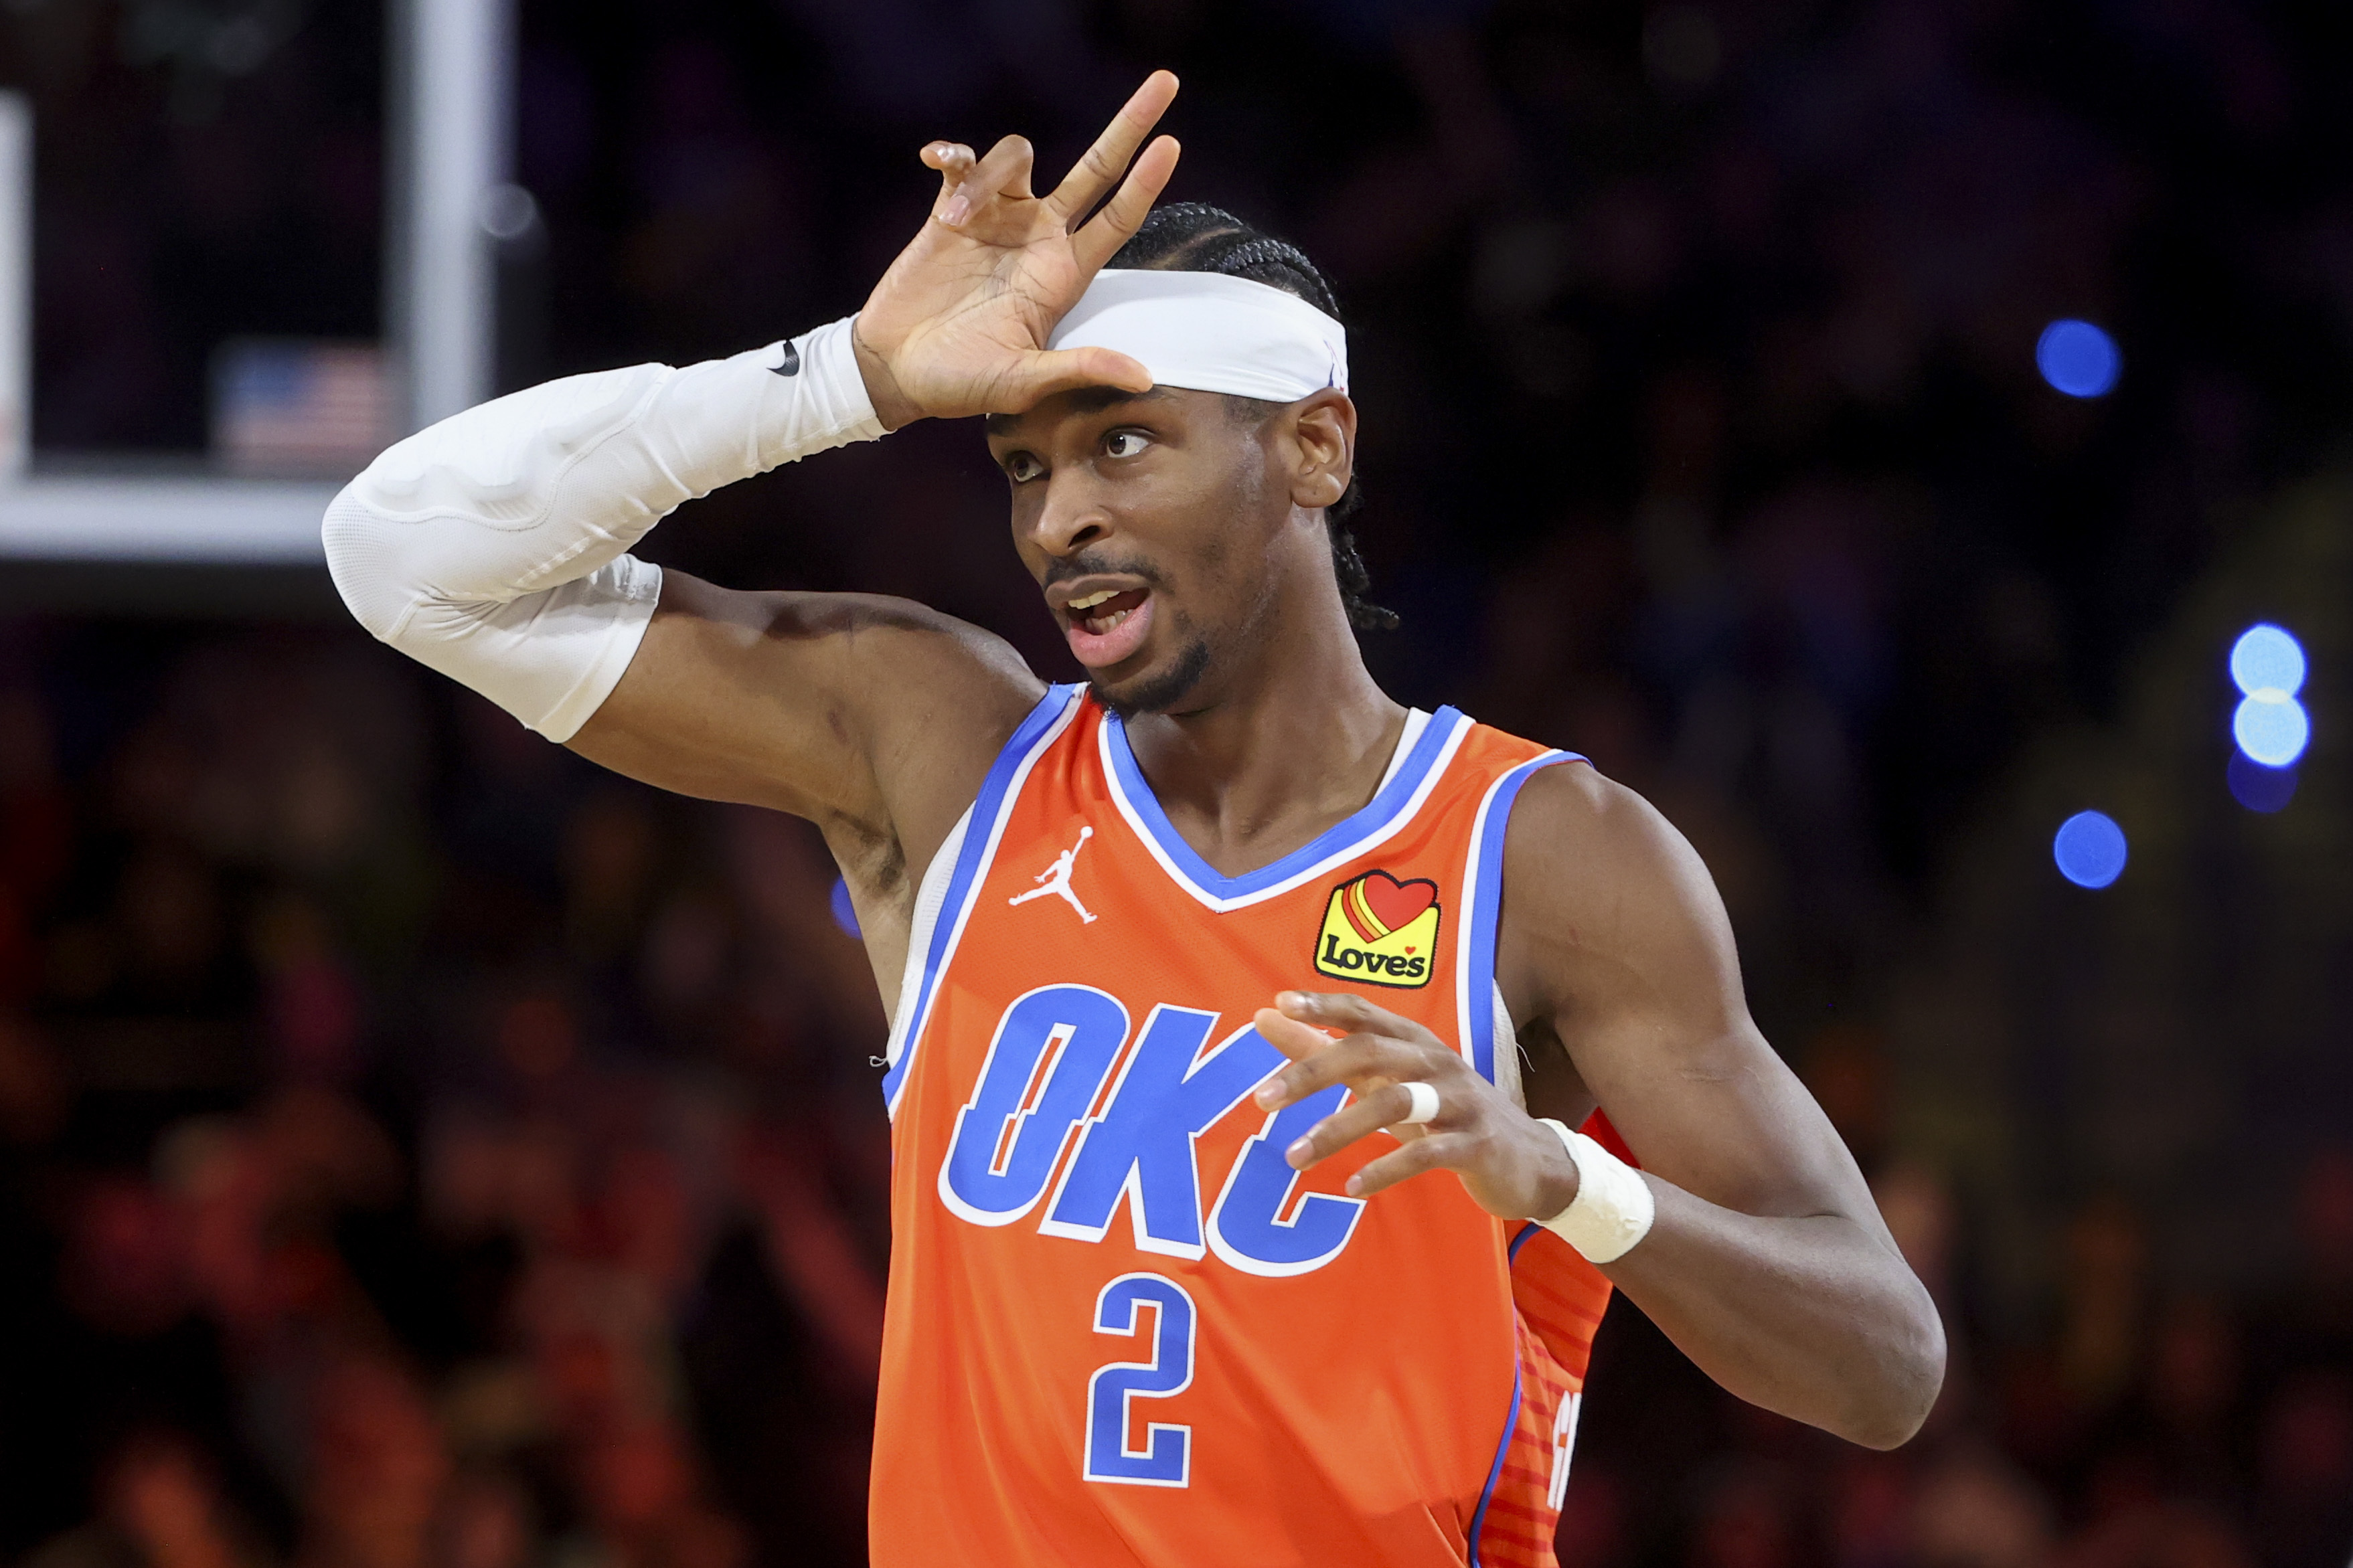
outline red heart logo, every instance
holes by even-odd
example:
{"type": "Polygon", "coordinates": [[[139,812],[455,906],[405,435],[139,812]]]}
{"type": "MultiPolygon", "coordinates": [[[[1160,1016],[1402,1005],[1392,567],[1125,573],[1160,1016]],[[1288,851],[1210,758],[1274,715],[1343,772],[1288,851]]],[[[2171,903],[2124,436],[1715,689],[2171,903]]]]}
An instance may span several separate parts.
{"type": "Polygon", "coordinates": [[[1435,903],[1438,890],[1434,881],[1420,879],[1401,883],[1383,871],[1374,870],[1359,879],[1358,889],[1365,906],[1384,929],[1377,934],[1386,935],[1405,927],[1435,903]]]}

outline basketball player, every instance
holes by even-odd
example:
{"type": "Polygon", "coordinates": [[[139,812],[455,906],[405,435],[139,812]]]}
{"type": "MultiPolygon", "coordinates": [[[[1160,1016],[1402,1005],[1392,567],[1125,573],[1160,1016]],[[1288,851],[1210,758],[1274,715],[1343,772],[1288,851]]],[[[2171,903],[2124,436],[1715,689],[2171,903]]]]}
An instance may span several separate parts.
{"type": "Polygon", "coordinates": [[[894,1236],[870,1512],[880,1564],[1549,1564],[1591,1334],[1613,1283],[1734,1394],[1861,1443],[1887,1447],[1917,1429],[1941,1382],[1942,1330],[1839,1139],[1747,1017],[1726,922],[1703,865],[1653,809],[1569,755],[1391,700],[1369,679],[1351,626],[1379,619],[1345,531],[1357,428],[1337,307],[1304,256],[1204,206],[1150,212],[1178,153],[1150,134],[1176,85],[1156,73],[1051,194],[1033,195],[1027,143],[925,148],[943,181],[930,217],[856,317],[726,361],[579,375],[487,404],[396,445],[333,502],[324,530],[337,584],[368,629],[601,763],[669,789],[795,812],[819,824],[844,873],[892,1021],[884,1089],[894,1123],[894,1236]],[[727,591],[625,552],[681,500],[781,463],[924,418],[978,416],[1009,489],[1013,542],[1089,680],[1050,687],[994,636],[909,603],[852,595],[727,591]]]}

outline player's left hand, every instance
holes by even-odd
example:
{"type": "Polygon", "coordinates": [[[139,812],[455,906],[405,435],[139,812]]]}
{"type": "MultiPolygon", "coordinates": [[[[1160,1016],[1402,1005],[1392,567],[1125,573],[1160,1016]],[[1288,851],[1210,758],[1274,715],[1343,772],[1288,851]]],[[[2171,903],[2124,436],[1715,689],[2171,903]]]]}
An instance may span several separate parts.
{"type": "Polygon", "coordinates": [[[1054,392],[1103,384],[1139,394],[1153,385],[1149,371],[1135,358],[1103,347],[1049,351],[1052,329],[1144,220],[1176,168],[1179,147],[1168,135],[1146,141],[1178,90],[1176,77],[1164,70],[1152,73],[1059,185],[1042,197],[1032,192],[1033,150],[1020,136],[1007,136],[983,155],[963,143],[943,141],[923,147],[921,161],[942,175],[931,218],[884,273],[859,316],[852,340],[880,421],[892,429],[915,418],[1023,412],[1054,392]]]}
{"type": "Polygon", "coordinates": [[[1284,992],[1254,1017],[1258,1032],[1293,1060],[1257,1091],[1257,1103],[1271,1111],[1344,1083],[1353,1096],[1340,1110],[1322,1121],[1285,1151],[1290,1165],[1304,1171],[1380,1130],[1391,1131],[1402,1146],[1363,1165],[1345,1184],[1350,1196],[1368,1196],[1415,1175],[1437,1169],[1451,1170],[1480,1206],[1502,1218],[1551,1217],[1567,1208],[1577,1194],[1577,1170],[1559,1139],[1525,1112],[1429,1029],[1351,994],[1284,992]],[[1426,1124],[1401,1124],[1413,1101],[1406,1083],[1427,1083],[1438,1093],[1438,1114],[1426,1124]]]}

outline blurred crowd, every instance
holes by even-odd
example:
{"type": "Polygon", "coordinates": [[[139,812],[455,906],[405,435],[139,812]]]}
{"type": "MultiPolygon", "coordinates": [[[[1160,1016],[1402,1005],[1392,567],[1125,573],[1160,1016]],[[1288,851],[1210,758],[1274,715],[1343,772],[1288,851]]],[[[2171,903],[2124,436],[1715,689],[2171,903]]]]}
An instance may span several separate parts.
{"type": "MultiPolygon", "coordinates": [[[[2353,1147],[2314,1156],[2293,1195],[2295,1263],[2268,1291],[2237,1297],[2196,1281],[2164,1283],[2152,1267],[2151,1228],[2164,1222],[2107,1194],[2068,1215],[2060,1239],[2057,1289],[2035,1333],[2004,1337],[1972,1306],[1968,1241],[1951,1184],[1923,1166],[1884,1157],[1873,1163],[1875,1192],[1896,1238],[1939,1302],[1952,1343],[1947,1387],[1924,1433],[1901,1451],[1873,1454],[1730,1400],[1706,1384],[1658,1333],[1619,1304],[1602,1333],[1558,1547],[1565,1568],[1669,1564],[1709,1568],[2339,1568],[2353,1553],[2353,1147]]],[[[1812,1085],[1867,1160],[1883,1126],[1883,1073],[1862,1041],[1832,1037],[1807,1063],[1812,1085]]]]}
{"type": "MultiPolygon", "coordinates": [[[[2335,670],[2353,658],[2353,489],[2301,490],[2353,429],[2353,33],[2339,7],[2225,0],[522,0],[514,166],[540,220],[502,258],[501,380],[739,351],[853,309],[927,201],[922,143],[1025,132],[1057,172],[1150,65],[1180,71],[1178,197],[1215,201],[1299,242],[1331,273],[1350,321],[1375,595],[1405,616],[1366,652],[1390,690],[1580,751],[1657,802],[1704,853],[1730,908],[1757,1016],[1832,1111],[1953,1329],[1953,1373],[1929,1432],[1900,1454],[1864,1455],[1726,1402],[1622,1305],[1606,1323],[1562,1540],[1567,1568],[2342,1568],[2353,1552],[2353,782],[2335,748],[2335,670]],[[2226,638],[2255,617],[2284,618],[2313,650],[2316,745],[2287,810],[2257,817],[2223,789],[2226,638]],[[2035,335],[2057,315],[2101,321],[2125,354],[2115,394],[2078,402],[2036,378],[2035,335]],[[2061,884],[2047,858],[2056,822],[2097,804],[2132,834],[2132,868],[2103,895],[2061,884]]],[[[0,626],[0,1559],[74,1564],[736,1564],[859,1561],[889,1159],[872,1068],[883,1027],[862,953],[828,915],[833,872],[814,836],[783,818],[659,798],[604,777],[343,628],[46,617],[0,626]]],[[[0,9],[0,79],[33,96],[38,133],[36,434],[53,459],[194,455],[207,356],[225,334],[379,335],[384,16],[353,0],[12,0],[0,9]]],[[[1002,503],[973,430],[920,427],[691,503],[648,551],[728,583],[904,592],[997,630],[1058,679],[1071,668],[1003,539],[1002,503]]]]}
{"type": "Polygon", "coordinates": [[[356,635],[218,637],[125,661],[122,632],[84,628],[12,667],[4,718],[6,1025],[0,1031],[0,1129],[7,1142],[0,1317],[0,1554],[43,1568],[291,1563],[497,1568],[548,1563],[725,1568],[755,1561],[854,1562],[862,1531],[866,1435],[879,1346],[888,1151],[868,1058],[882,1032],[863,952],[830,915],[831,863],[801,825],[770,815],[686,808],[607,780],[469,696],[435,692],[356,635]]]}

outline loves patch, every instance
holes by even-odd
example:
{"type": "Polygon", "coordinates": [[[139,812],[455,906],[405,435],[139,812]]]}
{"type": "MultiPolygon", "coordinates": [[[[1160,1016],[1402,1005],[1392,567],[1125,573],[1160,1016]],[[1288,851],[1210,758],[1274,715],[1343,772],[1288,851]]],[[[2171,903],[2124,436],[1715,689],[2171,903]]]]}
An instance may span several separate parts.
{"type": "Polygon", "coordinates": [[[1383,870],[1371,870],[1333,889],[1318,936],[1313,963],[1318,973],[1332,978],[1407,989],[1427,985],[1432,973],[1441,916],[1436,882],[1424,879],[1399,880],[1383,870]]]}

